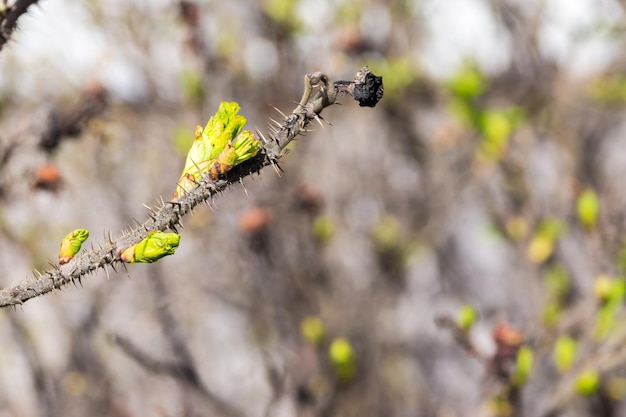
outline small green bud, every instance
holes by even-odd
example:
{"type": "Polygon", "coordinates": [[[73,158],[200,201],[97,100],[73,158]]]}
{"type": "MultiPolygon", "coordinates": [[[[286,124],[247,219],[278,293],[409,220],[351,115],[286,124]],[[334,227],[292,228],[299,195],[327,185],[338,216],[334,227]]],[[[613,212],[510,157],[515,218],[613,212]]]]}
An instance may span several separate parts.
{"type": "Polygon", "coordinates": [[[348,340],[344,338],[335,338],[332,342],[329,348],[329,356],[335,375],[340,382],[348,382],[353,379],[356,369],[356,354],[352,346],[348,340]]]}
{"type": "Polygon", "coordinates": [[[577,342],[568,336],[563,336],[558,338],[555,344],[553,355],[557,370],[562,374],[570,370],[576,357],[577,349],[577,342]]]}
{"type": "Polygon", "coordinates": [[[590,369],[586,369],[580,373],[577,377],[575,381],[575,389],[577,393],[583,396],[589,396],[595,393],[598,389],[600,385],[600,376],[598,372],[594,370],[590,369]]]}
{"type": "Polygon", "coordinates": [[[465,332],[469,331],[476,321],[478,316],[476,309],[472,306],[467,304],[462,306],[459,310],[457,314],[456,321],[457,325],[461,330],[465,332]]]}
{"type": "Polygon", "coordinates": [[[324,325],[322,321],[319,317],[314,316],[310,316],[301,321],[300,330],[303,337],[310,343],[317,346],[321,344],[325,337],[325,329],[324,325]]]}
{"type": "Polygon", "coordinates": [[[167,233],[159,231],[151,231],[146,238],[137,244],[130,247],[121,252],[121,257],[122,261],[130,263],[151,263],[156,261],[165,256],[173,254],[179,245],[180,235],[176,233],[167,233]]]}
{"type": "Polygon", "coordinates": [[[80,250],[83,242],[87,240],[89,236],[88,230],[84,229],[77,229],[72,232],[66,235],[62,241],[60,246],[59,257],[59,264],[65,264],[69,262],[80,250]]]}

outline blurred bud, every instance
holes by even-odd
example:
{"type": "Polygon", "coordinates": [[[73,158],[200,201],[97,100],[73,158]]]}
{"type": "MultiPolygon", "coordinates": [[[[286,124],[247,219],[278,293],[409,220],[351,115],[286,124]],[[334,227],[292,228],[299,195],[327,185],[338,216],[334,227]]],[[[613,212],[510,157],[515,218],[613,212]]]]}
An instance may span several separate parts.
{"type": "Polygon", "coordinates": [[[478,316],[476,309],[473,306],[465,304],[458,311],[456,319],[456,323],[459,329],[465,332],[469,331],[476,321],[478,316]]]}
{"type": "Polygon", "coordinates": [[[597,392],[599,388],[600,384],[600,376],[598,372],[594,370],[590,369],[586,369],[579,374],[576,378],[575,383],[575,391],[579,394],[583,396],[589,396],[597,392]]]}
{"type": "Polygon", "coordinates": [[[509,140],[514,131],[522,123],[522,113],[520,109],[512,107],[504,109],[488,109],[482,111],[478,120],[478,128],[482,136],[477,155],[487,162],[494,162],[500,160],[508,146],[509,140]]]}
{"type": "Polygon", "coordinates": [[[333,236],[335,232],[335,228],[333,223],[329,216],[320,215],[315,218],[313,222],[312,227],[313,234],[318,241],[325,243],[329,241],[333,236]]]}
{"type": "Polygon", "coordinates": [[[272,219],[272,215],[269,209],[259,206],[255,206],[246,210],[239,218],[238,227],[241,232],[248,234],[255,234],[264,233],[269,228],[272,219]]]}
{"type": "Polygon", "coordinates": [[[121,260],[132,264],[136,262],[143,263],[151,263],[156,261],[165,256],[173,254],[179,245],[180,235],[176,233],[169,233],[158,231],[152,231],[142,241],[122,251],[120,255],[121,260]]]}
{"type": "Polygon", "coordinates": [[[619,401],[623,400],[626,396],[626,378],[622,377],[613,377],[606,381],[606,391],[608,395],[611,399],[615,401],[619,401]]]}
{"type": "Polygon", "coordinates": [[[527,251],[527,256],[529,261],[536,264],[542,264],[552,256],[558,238],[562,232],[562,226],[559,220],[553,218],[549,218],[543,220],[537,229],[528,246],[527,251]]]}
{"type": "Polygon", "coordinates": [[[296,191],[296,198],[299,206],[303,209],[314,213],[319,211],[323,207],[325,202],[324,196],[321,190],[315,186],[310,184],[305,183],[299,186],[296,191]]]}
{"type": "Polygon", "coordinates": [[[357,364],[356,354],[352,346],[348,340],[344,338],[336,338],[331,342],[329,349],[329,358],[336,377],[340,382],[348,382],[352,380],[356,371],[356,362],[357,364]]]}
{"type": "Polygon", "coordinates": [[[516,368],[516,364],[518,351],[524,342],[524,334],[507,323],[502,322],[495,327],[492,333],[492,337],[496,345],[496,351],[491,361],[491,368],[497,377],[505,381],[510,381],[516,368]]]}
{"type": "Polygon", "coordinates": [[[456,96],[466,100],[472,99],[483,93],[486,89],[486,81],[483,75],[479,72],[478,68],[474,65],[466,63],[447,84],[449,91],[456,96]]]}
{"type": "Polygon", "coordinates": [[[504,322],[497,324],[492,333],[492,337],[498,346],[499,345],[514,347],[519,347],[523,343],[525,338],[523,333],[504,322]]]}
{"type": "Polygon", "coordinates": [[[89,236],[88,230],[84,229],[77,229],[72,232],[66,235],[62,241],[60,246],[59,257],[59,264],[63,265],[70,261],[80,250],[83,242],[87,240],[89,236]]]}
{"type": "Polygon", "coordinates": [[[600,205],[598,197],[594,190],[590,189],[587,189],[580,194],[577,201],[577,212],[578,218],[582,226],[588,230],[592,229],[596,226],[600,209],[600,205]]]}
{"type": "Polygon", "coordinates": [[[515,370],[511,378],[511,382],[514,386],[519,387],[525,384],[529,377],[532,371],[534,358],[533,352],[531,348],[527,346],[523,346],[519,348],[517,355],[515,370]]]}
{"type": "Polygon", "coordinates": [[[192,70],[183,70],[180,75],[180,82],[181,88],[185,101],[192,105],[200,105],[203,101],[205,97],[205,92],[202,79],[200,73],[192,70]]]}
{"type": "Polygon", "coordinates": [[[313,345],[318,346],[322,343],[325,337],[325,329],[324,325],[322,321],[319,317],[315,316],[310,316],[302,320],[300,327],[301,334],[309,343],[313,345]]]}
{"type": "Polygon", "coordinates": [[[384,215],[375,225],[373,229],[372,237],[377,250],[382,251],[392,250],[401,245],[402,240],[402,227],[398,219],[391,215],[384,215]]]}
{"type": "Polygon", "coordinates": [[[514,216],[506,220],[505,229],[508,236],[512,239],[516,241],[520,241],[525,238],[528,234],[528,223],[523,217],[519,216],[514,216]]]}
{"type": "Polygon", "coordinates": [[[594,281],[593,286],[593,291],[595,296],[599,301],[604,302],[608,299],[612,291],[613,284],[612,280],[609,276],[605,275],[598,275],[594,281]]]}
{"type": "Polygon", "coordinates": [[[88,381],[84,373],[78,372],[68,372],[62,380],[62,387],[65,393],[69,394],[73,396],[80,396],[84,395],[87,391],[89,386],[88,381]]]}
{"type": "Polygon", "coordinates": [[[556,369],[562,374],[563,374],[570,370],[575,360],[578,346],[576,341],[568,336],[562,336],[557,339],[554,347],[553,358],[555,362],[556,369]]]}
{"type": "Polygon", "coordinates": [[[42,190],[54,192],[58,191],[62,184],[63,180],[61,174],[59,170],[56,166],[50,164],[46,164],[41,166],[36,169],[32,183],[32,188],[42,190]]]}

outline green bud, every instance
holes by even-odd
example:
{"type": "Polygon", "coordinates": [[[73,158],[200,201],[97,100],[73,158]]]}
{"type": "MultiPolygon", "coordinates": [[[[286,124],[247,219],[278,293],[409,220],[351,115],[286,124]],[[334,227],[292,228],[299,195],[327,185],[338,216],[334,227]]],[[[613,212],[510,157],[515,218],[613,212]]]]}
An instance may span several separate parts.
{"type": "Polygon", "coordinates": [[[469,331],[476,321],[478,316],[476,309],[472,306],[467,304],[461,307],[458,311],[456,321],[457,325],[461,330],[465,332],[469,331]]]}
{"type": "Polygon", "coordinates": [[[563,336],[558,338],[555,344],[553,355],[557,370],[562,374],[570,370],[576,357],[577,349],[577,342],[568,336],[563,336]]]}
{"type": "Polygon", "coordinates": [[[70,261],[80,250],[83,242],[87,240],[89,236],[88,230],[84,229],[77,229],[72,232],[66,235],[62,241],[60,246],[59,257],[59,264],[64,264],[70,261]]]}
{"type": "Polygon", "coordinates": [[[587,229],[593,229],[597,223],[600,207],[598,196],[592,189],[587,189],[580,194],[577,201],[577,211],[579,222],[587,229]]]}
{"type": "Polygon", "coordinates": [[[352,346],[348,340],[344,338],[335,338],[332,342],[329,348],[329,356],[335,375],[340,382],[349,382],[353,378],[356,371],[356,354],[352,346]]]}
{"type": "Polygon", "coordinates": [[[512,384],[518,387],[526,383],[532,371],[533,363],[534,359],[533,352],[531,348],[527,346],[522,346],[518,351],[515,371],[513,375],[511,380],[512,384]]]}
{"type": "Polygon", "coordinates": [[[140,262],[141,263],[151,263],[156,261],[165,256],[173,254],[179,245],[180,235],[176,233],[167,233],[159,231],[151,231],[146,238],[137,244],[125,249],[121,254],[122,261],[130,263],[140,262]]]}
{"type": "Polygon", "coordinates": [[[306,317],[301,323],[300,329],[302,336],[310,343],[317,346],[321,344],[325,337],[325,329],[324,325],[322,321],[319,317],[313,316],[306,317]]]}
{"type": "Polygon", "coordinates": [[[577,393],[583,396],[589,396],[595,393],[598,389],[600,385],[600,376],[598,372],[594,370],[588,369],[581,372],[577,377],[575,381],[575,389],[577,393]]]}

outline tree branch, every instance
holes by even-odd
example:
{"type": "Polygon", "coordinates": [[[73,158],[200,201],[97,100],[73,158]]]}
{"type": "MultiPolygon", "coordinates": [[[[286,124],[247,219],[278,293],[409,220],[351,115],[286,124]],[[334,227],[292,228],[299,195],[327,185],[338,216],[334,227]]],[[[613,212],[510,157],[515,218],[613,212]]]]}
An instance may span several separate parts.
{"type": "Polygon", "coordinates": [[[19,305],[30,299],[50,292],[72,283],[80,283],[85,276],[102,268],[108,274],[107,266],[115,269],[116,264],[122,263],[120,256],[121,251],[141,241],[152,231],[177,230],[183,218],[201,203],[208,202],[231,185],[269,165],[278,170],[278,160],[285,154],[284,149],[295,138],[304,131],[311,121],[315,120],[319,122],[321,110],[335,103],[337,93],[349,94],[363,106],[374,107],[383,95],[382,78],[374,75],[365,67],[356,74],[354,81],[340,81],[333,83],[327,75],[322,73],[307,74],[304,78],[305,91],[297,107],[275,127],[271,127],[268,137],[258,132],[261,142],[261,149],[255,157],[235,167],[217,180],[212,180],[206,175],[195,189],[171,201],[161,203],[160,207],[153,209],[148,206],[149,218],[143,223],[130,230],[122,232],[118,238],[114,239],[109,235],[99,247],[78,255],[65,265],[51,264],[51,268],[43,273],[35,271],[35,276],[13,287],[0,290],[0,307],[19,305]],[[312,97],[312,90],[318,87],[318,92],[312,97]]]}
{"type": "Polygon", "coordinates": [[[24,14],[31,5],[37,3],[39,0],[17,0],[14,4],[1,11],[0,12],[0,50],[2,50],[3,46],[8,42],[13,32],[17,26],[17,21],[20,16],[24,14]]]}

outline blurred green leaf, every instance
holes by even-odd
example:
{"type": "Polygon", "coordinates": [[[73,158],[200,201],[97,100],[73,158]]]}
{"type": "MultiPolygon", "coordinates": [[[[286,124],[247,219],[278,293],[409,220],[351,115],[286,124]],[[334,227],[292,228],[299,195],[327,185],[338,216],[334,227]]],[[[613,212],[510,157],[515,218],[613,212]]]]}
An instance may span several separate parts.
{"type": "Polygon", "coordinates": [[[562,231],[562,224],[557,218],[545,218],[540,224],[528,245],[527,254],[529,261],[536,264],[540,264],[546,261],[553,253],[556,242],[562,231]]]}
{"type": "Polygon", "coordinates": [[[512,376],[511,382],[514,386],[519,387],[525,384],[529,377],[532,371],[534,359],[534,355],[532,349],[527,346],[522,346],[519,350],[517,355],[515,372],[512,376]]]}
{"type": "Polygon", "coordinates": [[[454,76],[452,79],[445,84],[451,94],[465,101],[467,101],[475,98],[483,93],[487,87],[487,81],[483,75],[476,66],[470,63],[466,63],[454,76]]]}
{"type": "Polygon", "coordinates": [[[598,372],[594,370],[590,369],[586,369],[580,373],[577,377],[575,381],[575,391],[579,394],[583,396],[589,396],[595,393],[598,389],[600,385],[600,376],[598,372]]]}
{"type": "Polygon", "coordinates": [[[418,69],[411,59],[404,57],[400,58],[391,58],[381,61],[371,61],[367,63],[372,72],[384,78],[385,100],[393,100],[401,97],[401,93],[418,80],[419,76],[418,69]]]}
{"type": "Polygon", "coordinates": [[[192,105],[198,105],[202,103],[205,96],[205,92],[201,76],[198,72],[191,70],[184,70],[180,75],[180,83],[185,101],[192,105]]]}
{"type": "Polygon", "coordinates": [[[263,10],[274,22],[278,23],[294,32],[300,30],[302,27],[302,22],[297,15],[296,8],[299,2],[298,0],[266,0],[262,6],[263,10]]]}
{"type": "Polygon", "coordinates": [[[341,382],[348,382],[352,380],[356,372],[356,367],[357,359],[354,349],[348,340],[344,338],[336,338],[331,343],[329,349],[329,358],[337,379],[341,382]]]}
{"type": "Polygon", "coordinates": [[[576,357],[578,344],[575,340],[568,336],[562,336],[557,339],[554,347],[553,356],[557,370],[562,374],[563,374],[570,370],[576,357]]]}
{"type": "Polygon", "coordinates": [[[587,189],[580,194],[577,201],[577,212],[578,218],[583,227],[587,229],[593,229],[596,225],[598,219],[600,208],[600,203],[597,195],[593,189],[587,189]]]}
{"type": "Polygon", "coordinates": [[[605,75],[594,80],[588,85],[587,94],[590,99],[601,104],[616,105],[622,105],[626,103],[626,77],[622,75],[605,75]]]}
{"type": "Polygon", "coordinates": [[[309,316],[302,320],[300,327],[301,334],[307,341],[313,345],[318,346],[322,343],[325,337],[325,327],[322,321],[319,317],[315,316],[309,316]]]}
{"type": "Polygon", "coordinates": [[[312,225],[312,229],[314,237],[320,242],[325,243],[331,240],[335,233],[335,228],[334,224],[332,220],[329,216],[323,215],[318,215],[314,220],[312,225]]]}
{"type": "Polygon", "coordinates": [[[479,129],[482,137],[478,151],[480,157],[489,162],[494,162],[499,160],[503,155],[508,145],[509,139],[517,127],[521,124],[523,117],[521,109],[514,107],[503,109],[488,109],[483,111],[479,120],[479,129]]]}
{"type": "Polygon", "coordinates": [[[476,321],[478,316],[476,309],[472,305],[466,304],[461,307],[457,313],[456,321],[457,325],[461,330],[465,331],[469,331],[476,321]]]}

